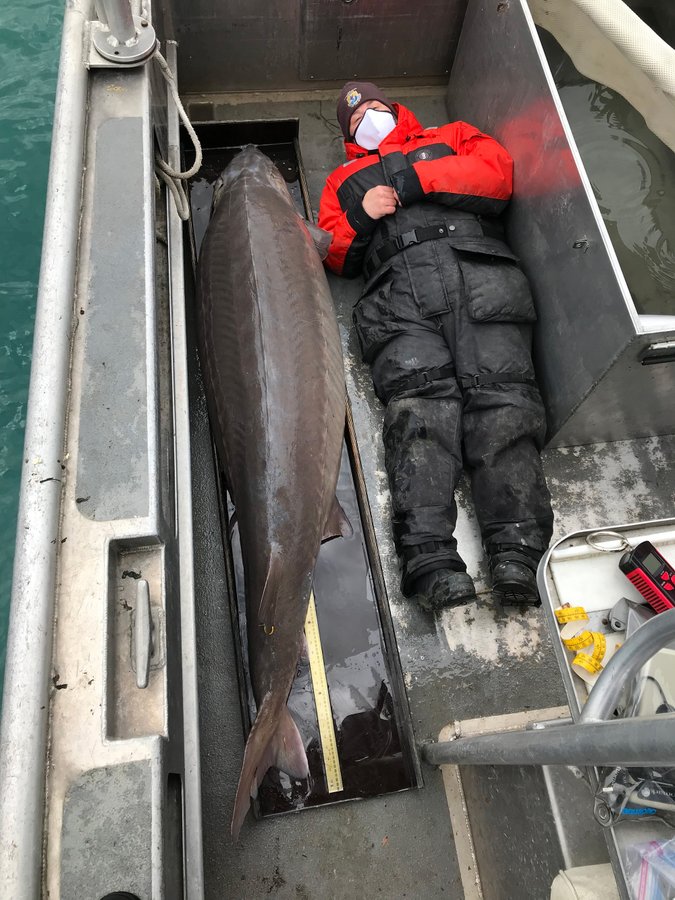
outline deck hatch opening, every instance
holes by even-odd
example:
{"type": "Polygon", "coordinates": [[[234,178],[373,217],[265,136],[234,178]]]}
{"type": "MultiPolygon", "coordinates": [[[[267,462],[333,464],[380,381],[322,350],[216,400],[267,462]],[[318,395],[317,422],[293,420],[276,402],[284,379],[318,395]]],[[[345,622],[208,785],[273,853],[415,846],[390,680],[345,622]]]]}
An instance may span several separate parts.
{"type": "MultiPolygon", "coordinates": [[[[355,530],[352,537],[323,544],[314,575],[317,631],[325,664],[329,716],[334,726],[342,790],[334,775],[337,767],[326,764],[326,749],[320,735],[320,717],[308,660],[300,658],[288,705],[303,737],[311,772],[310,784],[297,782],[272,769],[258,790],[257,814],[272,815],[302,808],[404,790],[421,785],[422,779],[384,584],[353,428],[349,413],[336,496],[355,530]]],[[[197,261],[202,240],[208,224],[215,180],[241,147],[253,142],[274,161],[284,176],[299,213],[308,219],[313,219],[300,153],[297,120],[256,121],[244,122],[216,122],[195,126],[205,154],[201,171],[190,183],[193,263],[197,261]]],[[[248,731],[257,713],[248,673],[243,567],[233,509],[222,475],[219,482],[222,531],[235,640],[243,717],[248,731]]],[[[190,147],[184,144],[184,163],[190,163],[190,147]]]]}

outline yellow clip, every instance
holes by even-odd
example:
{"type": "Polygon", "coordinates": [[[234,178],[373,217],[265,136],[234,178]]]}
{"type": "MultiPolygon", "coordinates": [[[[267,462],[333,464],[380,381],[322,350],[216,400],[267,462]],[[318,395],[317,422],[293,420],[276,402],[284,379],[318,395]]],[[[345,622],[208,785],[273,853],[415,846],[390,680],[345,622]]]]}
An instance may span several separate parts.
{"type": "Polygon", "coordinates": [[[265,635],[270,636],[274,634],[275,630],[275,626],[268,626],[264,624],[261,625],[265,635]]]}
{"type": "Polygon", "coordinates": [[[579,607],[563,607],[559,608],[554,611],[557,621],[561,624],[576,621],[584,621],[588,620],[588,615],[583,607],[577,606],[579,607]]]}

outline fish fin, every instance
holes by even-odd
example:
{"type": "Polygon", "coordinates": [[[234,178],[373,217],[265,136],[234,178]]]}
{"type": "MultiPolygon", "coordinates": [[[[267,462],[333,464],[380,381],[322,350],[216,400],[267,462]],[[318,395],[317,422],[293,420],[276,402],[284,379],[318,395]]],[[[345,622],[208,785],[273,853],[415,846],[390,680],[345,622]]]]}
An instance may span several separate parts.
{"type": "Polygon", "coordinates": [[[332,504],[324,529],[322,539],[322,543],[340,536],[345,537],[351,537],[353,534],[353,529],[344,511],[336,497],[334,497],[332,504]]]}
{"type": "Polygon", "coordinates": [[[242,825],[248,811],[251,797],[256,798],[259,787],[268,769],[275,766],[296,779],[308,778],[309,768],[305,749],[298,729],[285,704],[278,716],[278,699],[270,692],[265,696],[246,744],[243,763],[238,785],[231,825],[232,836],[237,839],[242,825]]]}
{"type": "Polygon", "coordinates": [[[288,774],[291,778],[300,780],[308,778],[309,772],[309,767],[305,749],[299,730],[287,707],[283,711],[273,740],[274,750],[274,765],[280,770],[288,774]]]}
{"type": "Polygon", "coordinates": [[[273,543],[271,547],[270,558],[265,582],[260,600],[258,612],[258,624],[273,627],[275,623],[274,619],[276,607],[278,576],[280,573],[282,562],[282,558],[278,545],[273,543]]]}
{"type": "Polygon", "coordinates": [[[301,216],[302,219],[308,231],[321,260],[325,260],[333,237],[332,233],[321,228],[313,222],[301,216]]]}

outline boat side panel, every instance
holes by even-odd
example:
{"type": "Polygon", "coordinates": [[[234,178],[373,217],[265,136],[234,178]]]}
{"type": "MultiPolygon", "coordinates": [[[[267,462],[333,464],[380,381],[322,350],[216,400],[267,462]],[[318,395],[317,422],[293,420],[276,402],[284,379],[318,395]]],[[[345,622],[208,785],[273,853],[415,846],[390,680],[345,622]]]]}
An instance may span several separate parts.
{"type": "MultiPolygon", "coordinates": [[[[538,313],[534,343],[537,372],[547,411],[550,437],[555,435],[588,393],[592,391],[627,344],[634,338],[637,316],[554,85],[531,18],[521,2],[499,3],[471,0],[449,83],[447,102],[451,118],[465,119],[500,140],[514,158],[514,194],[507,217],[507,235],[533,286],[538,313]]],[[[614,439],[638,436],[626,422],[626,433],[613,435],[614,439]]],[[[589,423],[586,441],[605,439],[605,434],[593,434],[589,423]]]]}
{"type": "Polygon", "coordinates": [[[197,92],[222,90],[225,85],[230,91],[306,90],[357,77],[391,82],[394,74],[397,83],[426,84],[446,82],[468,0],[438,0],[417,4],[401,0],[346,2],[339,0],[237,0],[220,5],[209,0],[173,0],[174,35],[180,46],[182,91],[197,92]]]}

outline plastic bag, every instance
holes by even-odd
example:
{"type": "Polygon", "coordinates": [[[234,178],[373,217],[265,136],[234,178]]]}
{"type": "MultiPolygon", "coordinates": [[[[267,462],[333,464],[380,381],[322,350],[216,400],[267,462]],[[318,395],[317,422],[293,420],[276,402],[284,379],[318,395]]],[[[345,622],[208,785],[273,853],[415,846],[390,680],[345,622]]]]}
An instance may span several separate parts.
{"type": "Polygon", "coordinates": [[[675,838],[667,841],[652,841],[627,847],[627,868],[630,886],[634,900],[673,900],[675,896],[675,838]]]}

